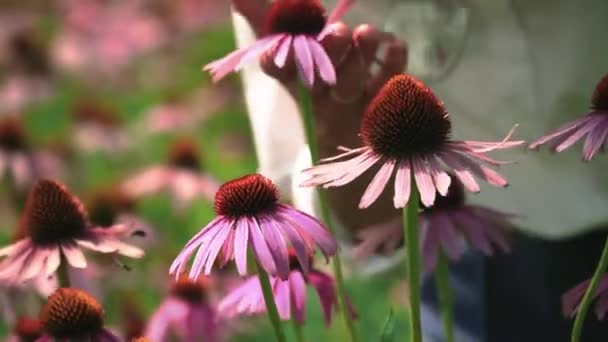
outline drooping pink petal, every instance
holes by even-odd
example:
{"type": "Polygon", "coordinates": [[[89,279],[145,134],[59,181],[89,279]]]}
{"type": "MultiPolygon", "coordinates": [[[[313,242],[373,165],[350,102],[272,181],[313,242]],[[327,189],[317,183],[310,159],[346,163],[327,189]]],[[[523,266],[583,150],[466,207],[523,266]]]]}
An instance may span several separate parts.
{"type": "Polygon", "coordinates": [[[440,195],[445,196],[447,195],[448,190],[451,183],[451,177],[443,170],[434,156],[433,157],[429,157],[427,161],[429,169],[433,178],[434,184],[437,191],[440,195]]]}
{"type": "Polygon", "coordinates": [[[236,234],[236,228],[234,229],[230,229],[225,241],[220,251],[220,265],[219,263],[220,268],[224,267],[228,262],[234,258],[234,242],[236,234]]]}
{"type": "Polygon", "coordinates": [[[469,191],[476,193],[480,191],[479,186],[470,172],[460,163],[458,159],[453,156],[454,152],[446,151],[441,154],[441,158],[446,165],[455,173],[458,178],[469,191]]]}
{"type": "Polygon", "coordinates": [[[395,185],[393,202],[395,208],[402,208],[406,206],[409,200],[411,188],[411,169],[409,161],[400,161],[397,168],[395,180],[395,185]]]}
{"type": "MultiPolygon", "coordinates": [[[[602,122],[596,124],[594,128],[588,135],[585,141],[583,151],[583,160],[587,161],[591,160],[594,156],[606,142],[608,135],[608,119],[604,119],[602,122]]],[[[607,118],[608,118],[608,114],[604,114],[607,118]]]]}
{"type": "Polygon", "coordinates": [[[390,160],[385,162],[375,176],[368,186],[363,195],[360,201],[359,206],[360,209],[364,209],[367,208],[379,197],[386,186],[393,172],[395,165],[395,160],[390,160]]]}
{"type": "Polygon", "coordinates": [[[449,218],[446,214],[437,212],[432,214],[433,217],[429,219],[429,229],[436,230],[439,236],[439,241],[443,251],[447,255],[450,260],[458,262],[461,258],[464,252],[464,248],[456,232],[455,228],[449,218]]]}
{"type": "Polygon", "coordinates": [[[293,39],[293,35],[287,35],[279,42],[274,58],[274,62],[278,68],[283,68],[286,62],[292,43],[293,39]]]}
{"type": "Polygon", "coordinates": [[[311,88],[314,83],[315,70],[314,69],[312,56],[306,36],[302,35],[296,35],[294,39],[293,45],[294,47],[296,64],[305,84],[311,88]]]}
{"type": "Polygon", "coordinates": [[[436,229],[431,229],[427,223],[422,230],[423,234],[421,234],[421,250],[423,266],[425,271],[429,272],[433,271],[437,263],[438,258],[439,246],[439,233],[436,229]]]}
{"type": "Polygon", "coordinates": [[[575,130],[566,139],[562,141],[554,148],[556,152],[561,152],[571,146],[579,140],[594,128],[599,119],[600,118],[590,118],[586,123],[575,130]]]}
{"type": "Polygon", "coordinates": [[[336,239],[329,232],[320,222],[311,216],[305,213],[288,207],[283,205],[279,205],[279,211],[284,219],[293,221],[297,224],[294,226],[299,228],[299,232],[303,235],[305,234],[311,238],[317,245],[326,258],[335,254],[338,248],[336,239]]]}
{"type": "Polygon", "coordinates": [[[199,276],[202,271],[208,256],[211,248],[210,244],[216,237],[220,235],[222,231],[226,231],[226,227],[219,227],[208,234],[199,246],[194,258],[189,274],[189,278],[192,280],[196,280],[199,276]]]}
{"type": "Polygon", "coordinates": [[[233,317],[238,314],[243,313],[255,313],[254,307],[250,303],[254,303],[260,301],[257,299],[250,301],[251,297],[259,297],[259,299],[263,301],[261,288],[258,276],[250,277],[238,287],[232,290],[222,299],[220,301],[218,305],[218,314],[227,317],[233,317]],[[242,305],[246,300],[247,298],[247,305],[242,305]]]}
{"type": "Polygon", "coordinates": [[[336,84],[336,73],[332,62],[326,52],[324,48],[315,40],[311,38],[307,38],[308,40],[309,46],[314,62],[318,68],[319,74],[321,77],[327,84],[332,85],[336,84]]]}
{"type": "Polygon", "coordinates": [[[228,229],[231,227],[231,223],[222,217],[217,217],[210,222],[207,226],[189,240],[189,241],[175,259],[171,265],[169,273],[178,276],[180,276],[185,266],[193,252],[208,238],[207,236],[213,233],[216,233],[218,229],[222,229],[222,227],[228,225],[228,229]]]}
{"type": "Polygon", "coordinates": [[[41,272],[44,268],[46,260],[51,252],[52,248],[46,248],[42,247],[37,249],[35,253],[30,260],[24,267],[22,271],[20,276],[20,280],[23,281],[33,279],[40,276],[41,272]]]}
{"type": "Polygon", "coordinates": [[[171,326],[175,323],[186,319],[187,311],[188,313],[187,304],[184,302],[173,298],[169,298],[164,301],[161,304],[151,316],[145,328],[145,336],[153,342],[161,342],[166,340],[171,330],[171,326]]]}
{"type": "Polygon", "coordinates": [[[262,234],[267,244],[274,261],[277,271],[277,276],[283,280],[287,280],[289,273],[289,265],[287,245],[281,231],[281,227],[278,227],[274,221],[263,217],[259,218],[259,220],[262,234]]]}
{"type": "Polygon", "coordinates": [[[322,185],[326,188],[336,186],[340,186],[348,183],[356,178],[363,173],[379,160],[381,158],[368,149],[365,152],[358,156],[349,160],[318,165],[303,171],[302,173],[309,178],[302,183],[301,186],[315,186],[322,185]]]}
{"type": "Polygon", "coordinates": [[[21,240],[0,249],[0,257],[7,256],[11,256],[15,254],[17,254],[26,249],[30,248],[31,244],[31,240],[27,239],[21,239],[21,240]]]}
{"type": "Polygon", "coordinates": [[[294,250],[297,258],[304,274],[308,274],[310,267],[310,262],[309,257],[313,254],[314,250],[313,246],[308,246],[308,245],[304,237],[299,233],[298,229],[293,226],[293,222],[288,220],[283,219],[281,216],[277,215],[276,220],[280,222],[282,229],[294,250]]]}
{"type": "Polygon", "coordinates": [[[282,280],[275,277],[273,285],[273,294],[275,302],[279,315],[282,320],[291,320],[291,298],[289,282],[288,280],[282,280]]]}
{"type": "Polygon", "coordinates": [[[334,281],[332,277],[322,272],[318,271],[312,270],[310,274],[308,279],[310,284],[316,289],[323,311],[324,319],[327,327],[331,325],[332,317],[333,310],[337,302],[335,287],[334,281]]]}
{"type": "Polygon", "coordinates": [[[475,162],[463,155],[462,156],[456,153],[452,155],[456,158],[470,171],[478,177],[483,179],[491,185],[499,187],[506,187],[508,184],[507,180],[504,177],[494,170],[484,165],[475,162]]]}
{"type": "Polygon", "coordinates": [[[247,218],[251,239],[250,241],[258,261],[265,270],[271,275],[275,275],[277,272],[277,268],[274,261],[272,254],[267,244],[261,231],[261,228],[256,220],[249,218],[247,218]]]}
{"type": "Polygon", "coordinates": [[[303,276],[301,272],[294,271],[289,274],[289,282],[291,298],[291,309],[295,317],[296,321],[300,324],[304,324],[305,320],[306,306],[306,283],[303,276]]]}
{"type": "Polygon", "coordinates": [[[206,256],[204,274],[209,275],[217,257],[222,247],[226,242],[226,240],[232,230],[233,229],[223,229],[218,232],[216,237],[211,241],[208,250],[208,255],[206,256]]]}
{"type": "Polygon", "coordinates": [[[234,246],[235,251],[234,252],[236,265],[238,272],[241,276],[247,274],[247,252],[249,236],[249,228],[246,220],[242,219],[237,221],[236,226],[236,232],[234,246]]]}
{"type": "Polygon", "coordinates": [[[56,247],[51,250],[46,261],[46,263],[43,275],[48,276],[52,274],[57,270],[60,265],[61,260],[59,247],[56,247]]]}
{"type": "MultiPolygon", "coordinates": [[[[562,296],[562,311],[564,316],[569,317],[574,317],[578,311],[580,303],[590,283],[590,279],[582,282],[566,292],[562,296]]],[[[608,289],[608,274],[603,274],[593,296],[594,298],[605,293],[608,289]]]]}
{"type": "Polygon", "coordinates": [[[595,310],[594,310],[599,321],[600,320],[604,320],[605,316],[608,311],[608,293],[604,292],[596,299],[596,303],[595,310]]]}
{"type": "Polygon", "coordinates": [[[416,182],[416,185],[420,194],[421,201],[426,207],[430,207],[434,204],[436,191],[431,174],[427,168],[425,163],[423,159],[417,158],[412,158],[412,168],[416,182]]]}
{"type": "Polygon", "coordinates": [[[563,125],[551,133],[545,136],[530,144],[529,147],[531,149],[535,149],[541,145],[546,143],[557,137],[561,136],[574,130],[578,128],[589,120],[589,116],[584,116],[582,117],[570,122],[563,125]]]}
{"type": "Polygon", "coordinates": [[[493,249],[489,241],[484,233],[484,228],[475,217],[471,217],[471,213],[466,209],[458,210],[451,214],[452,218],[458,226],[464,233],[470,244],[481,251],[486,255],[489,256],[493,255],[493,249]]]}

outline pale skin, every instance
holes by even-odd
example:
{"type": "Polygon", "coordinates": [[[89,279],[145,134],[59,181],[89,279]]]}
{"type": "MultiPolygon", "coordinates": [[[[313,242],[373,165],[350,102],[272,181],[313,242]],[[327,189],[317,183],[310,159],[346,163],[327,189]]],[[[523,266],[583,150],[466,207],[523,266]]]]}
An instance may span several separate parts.
{"type": "MultiPolygon", "coordinates": [[[[321,157],[329,157],[338,154],[337,146],[353,148],[363,145],[358,136],[360,122],[367,105],[383,84],[394,75],[403,72],[407,63],[408,56],[406,43],[389,33],[380,31],[370,25],[364,24],[352,29],[342,22],[333,25],[334,33],[321,41],[336,69],[338,83],[331,87],[318,81],[312,90],[316,129],[318,137],[321,157]],[[377,56],[381,46],[385,48],[380,56],[377,56]]],[[[359,200],[378,168],[373,168],[351,183],[344,186],[327,190],[332,210],[348,230],[354,232],[375,225],[391,224],[400,215],[400,211],[394,208],[392,202],[393,192],[387,189],[374,205],[364,210],[358,209],[359,200]]],[[[258,35],[263,34],[264,16],[268,4],[267,0],[232,0],[233,5],[249,22],[258,35]]],[[[268,55],[262,57],[261,65],[265,72],[279,80],[288,88],[292,95],[296,94],[297,71],[291,55],[284,69],[278,69],[268,55]]]]}

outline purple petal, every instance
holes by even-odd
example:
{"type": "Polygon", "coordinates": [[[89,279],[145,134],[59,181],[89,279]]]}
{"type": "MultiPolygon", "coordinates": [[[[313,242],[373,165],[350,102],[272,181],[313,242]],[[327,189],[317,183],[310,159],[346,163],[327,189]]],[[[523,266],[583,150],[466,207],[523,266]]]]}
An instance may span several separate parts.
{"type": "Polygon", "coordinates": [[[102,331],[97,335],[95,340],[101,342],[121,342],[122,340],[116,336],[106,329],[102,329],[102,331]]]}
{"type": "Polygon", "coordinates": [[[274,283],[273,289],[273,293],[275,302],[279,315],[282,320],[290,320],[291,316],[291,300],[290,289],[288,280],[283,280],[277,279],[274,283]]]}
{"type": "Polygon", "coordinates": [[[249,228],[251,237],[251,243],[257,259],[261,265],[270,275],[274,275],[278,272],[271,252],[267,244],[261,231],[261,228],[258,223],[255,219],[247,218],[249,228]]]}
{"type": "Polygon", "coordinates": [[[272,255],[277,271],[277,276],[283,280],[287,280],[289,273],[289,265],[287,245],[283,236],[282,229],[271,219],[261,217],[259,220],[262,234],[272,255]]]}
{"type": "Polygon", "coordinates": [[[311,38],[308,38],[309,46],[313,59],[318,68],[321,77],[327,84],[332,85],[336,84],[336,73],[332,62],[323,47],[315,40],[311,38]]]}
{"type": "Polygon", "coordinates": [[[598,118],[593,118],[588,120],[585,124],[575,130],[564,140],[559,143],[555,148],[555,152],[561,152],[571,146],[579,140],[585,135],[593,129],[598,121],[598,118]]]}
{"type": "Polygon", "coordinates": [[[240,313],[249,312],[237,310],[241,308],[240,304],[245,297],[262,297],[262,294],[259,280],[257,276],[252,276],[236,288],[230,291],[219,303],[217,307],[220,315],[228,317],[232,317],[240,313]]]}
{"type": "Polygon", "coordinates": [[[45,266],[43,275],[48,276],[52,274],[57,270],[61,263],[60,250],[58,246],[57,248],[53,248],[50,252],[46,261],[46,265],[45,266]]]}
{"type": "Polygon", "coordinates": [[[247,252],[249,236],[249,228],[246,219],[242,219],[237,221],[236,226],[236,232],[234,246],[235,250],[234,252],[237,269],[239,274],[242,276],[247,274],[247,252]]]}
{"type": "Polygon", "coordinates": [[[232,228],[234,229],[230,229],[225,241],[220,251],[220,268],[224,267],[228,262],[234,258],[234,245],[236,233],[236,228],[232,228]]]}
{"type": "Polygon", "coordinates": [[[187,306],[183,301],[172,298],[169,298],[161,303],[161,304],[149,319],[145,329],[145,336],[152,341],[165,341],[173,323],[184,320],[188,311],[187,306]]]}
{"type": "Polygon", "coordinates": [[[296,62],[299,72],[305,83],[308,87],[312,87],[314,80],[314,70],[312,57],[306,35],[296,35],[293,43],[295,52],[296,62]]]}
{"type": "Polygon", "coordinates": [[[603,320],[605,317],[608,310],[608,293],[602,293],[596,300],[595,312],[597,317],[598,317],[598,320],[603,320]]]}
{"type": "MultiPolygon", "coordinates": [[[[501,175],[497,172],[491,169],[484,165],[479,164],[468,158],[466,156],[455,153],[453,156],[456,158],[472,172],[478,177],[483,179],[491,185],[499,187],[506,187],[508,184],[507,180],[501,175]]],[[[470,156],[474,158],[476,156],[470,156]]]]}
{"type": "Polygon", "coordinates": [[[451,168],[458,178],[469,191],[476,193],[480,191],[479,185],[477,183],[470,172],[460,163],[458,159],[454,157],[455,152],[450,151],[446,151],[441,154],[441,158],[448,167],[451,168]]]}
{"type": "Polygon", "coordinates": [[[296,321],[300,324],[304,324],[305,320],[306,306],[306,283],[303,276],[301,272],[295,271],[290,273],[289,280],[290,289],[292,304],[292,310],[294,314],[296,321]]]}
{"type": "Polygon", "coordinates": [[[437,230],[442,249],[448,257],[450,259],[456,262],[460,260],[464,252],[464,249],[457,234],[454,226],[447,215],[442,213],[434,213],[432,218],[429,222],[429,229],[433,230],[437,230]]]}
{"type": "Polygon", "coordinates": [[[391,176],[395,166],[395,160],[390,160],[385,163],[382,166],[368,186],[363,195],[360,201],[359,206],[360,209],[368,208],[381,194],[389,180],[391,176]]]}
{"type": "Polygon", "coordinates": [[[52,253],[52,249],[46,248],[38,248],[35,253],[24,267],[22,271],[20,276],[20,280],[23,281],[35,278],[43,273],[44,267],[46,263],[48,256],[52,253]]]}
{"type": "Polygon", "coordinates": [[[310,267],[310,257],[314,252],[314,248],[308,244],[305,238],[301,235],[296,227],[294,227],[293,222],[289,220],[285,220],[279,214],[276,218],[276,220],[280,221],[282,229],[294,250],[297,258],[304,274],[308,274],[310,267]]]}
{"type": "MultiPolygon", "coordinates": [[[[585,161],[590,161],[593,157],[600,149],[605,143],[608,136],[608,120],[604,119],[596,124],[594,128],[588,135],[584,145],[583,152],[583,156],[585,161]]],[[[607,117],[608,117],[608,114],[602,114],[607,117]]]]}
{"type": "Polygon", "coordinates": [[[412,158],[412,165],[417,187],[420,193],[421,201],[426,207],[430,207],[434,204],[436,191],[431,174],[427,168],[423,160],[419,158],[412,158]]]}
{"type": "Polygon", "coordinates": [[[309,283],[316,289],[323,311],[325,322],[328,327],[331,325],[333,309],[335,306],[337,301],[335,288],[334,281],[332,277],[324,273],[318,271],[312,270],[308,277],[309,283]]]}
{"type": "Polygon", "coordinates": [[[337,250],[337,241],[319,221],[313,217],[303,212],[288,207],[284,205],[279,205],[279,211],[284,219],[297,223],[294,226],[298,228],[298,230],[303,236],[306,235],[310,237],[317,245],[326,258],[336,254],[337,250]]]}
{"type": "Polygon", "coordinates": [[[489,241],[484,233],[484,227],[476,217],[465,208],[457,211],[451,215],[466,236],[470,244],[481,251],[486,255],[489,256],[493,255],[493,249],[489,241]]]}
{"type": "Polygon", "coordinates": [[[395,192],[394,196],[393,201],[395,208],[402,208],[406,206],[409,200],[411,188],[411,171],[409,161],[400,161],[398,165],[396,174],[395,183],[395,192]]]}
{"type": "Polygon", "coordinates": [[[428,272],[432,272],[436,266],[438,258],[439,248],[439,232],[434,229],[430,229],[430,225],[426,224],[425,228],[421,237],[421,251],[423,262],[424,270],[428,272]]]}
{"type": "Polygon", "coordinates": [[[198,249],[191,267],[189,274],[189,278],[193,280],[197,279],[202,271],[208,256],[210,252],[212,242],[222,231],[226,231],[230,227],[223,227],[219,226],[207,235],[205,237],[198,249]]]}
{"type": "Polygon", "coordinates": [[[233,228],[228,229],[224,228],[219,231],[215,238],[210,241],[208,249],[208,255],[206,255],[206,261],[204,273],[207,275],[209,275],[217,257],[222,247],[226,242],[226,240],[233,228]]]}
{"type": "Polygon", "coordinates": [[[584,116],[582,117],[570,122],[563,125],[548,135],[545,136],[530,144],[529,147],[531,149],[535,149],[541,145],[546,143],[553,139],[563,135],[572,131],[578,128],[589,120],[589,116],[584,116]]]}
{"type": "Polygon", "coordinates": [[[446,196],[451,182],[451,177],[443,170],[438,162],[435,157],[431,157],[427,159],[428,163],[428,166],[434,181],[435,187],[438,193],[443,196],[446,196]]]}
{"type": "Polygon", "coordinates": [[[293,39],[293,35],[285,35],[281,41],[279,42],[278,47],[275,54],[274,61],[277,67],[279,68],[283,68],[286,62],[289,52],[293,39]]]}
{"type": "Polygon", "coordinates": [[[364,153],[352,159],[345,161],[318,165],[303,171],[304,176],[310,177],[301,184],[301,186],[315,186],[322,185],[326,188],[336,186],[340,186],[349,183],[363,173],[378,161],[381,158],[370,150],[366,150],[364,153]]]}

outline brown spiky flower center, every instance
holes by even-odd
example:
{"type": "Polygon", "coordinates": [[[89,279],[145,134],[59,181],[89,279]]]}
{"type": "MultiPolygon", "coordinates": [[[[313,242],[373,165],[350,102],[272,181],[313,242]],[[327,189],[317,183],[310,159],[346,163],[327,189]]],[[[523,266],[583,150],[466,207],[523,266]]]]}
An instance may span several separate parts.
{"type": "Polygon", "coordinates": [[[608,111],[608,74],[606,74],[599,82],[596,86],[595,90],[592,97],[592,109],[596,111],[608,111]]]}
{"type": "Polygon", "coordinates": [[[189,170],[198,171],[201,169],[201,165],[199,157],[199,150],[197,145],[195,141],[187,139],[188,140],[181,140],[175,143],[171,148],[169,155],[169,164],[175,167],[189,170]]]}
{"type": "Polygon", "coordinates": [[[207,298],[206,291],[207,285],[205,280],[201,280],[193,281],[186,277],[182,277],[173,283],[171,290],[171,295],[192,304],[201,304],[206,302],[207,298]]]}
{"type": "Polygon", "coordinates": [[[259,174],[251,174],[225,183],[220,187],[215,196],[215,203],[214,205],[216,214],[233,218],[238,218],[244,216],[254,216],[274,209],[279,198],[279,192],[277,187],[271,180],[259,174]]]}
{"type": "Polygon", "coordinates": [[[70,288],[59,288],[49,297],[47,302],[40,312],[40,318],[44,331],[49,335],[58,339],[84,339],[95,335],[103,329],[103,316],[104,312],[102,307],[92,296],[81,290],[70,288]]]}
{"type": "Polygon", "coordinates": [[[20,341],[25,342],[33,342],[37,340],[43,334],[41,322],[36,318],[20,317],[16,323],[14,330],[15,335],[19,337],[20,341]]]}
{"type": "Polygon", "coordinates": [[[115,224],[118,215],[123,212],[129,212],[134,210],[136,205],[134,199],[130,197],[119,189],[112,189],[100,192],[94,195],[88,203],[88,210],[90,221],[93,225],[103,227],[109,227],[115,224]]]}
{"type": "Polygon", "coordinates": [[[428,87],[412,76],[405,74],[396,75],[386,83],[368,106],[361,125],[360,134],[364,144],[371,147],[376,153],[387,158],[404,159],[409,157],[438,151],[449,138],[451,127],[449,116],[443,104],[428,87]]]}
{"type": "Polygon", "coordinates": [[[25,132],[24,128],[21,122],[18,119],[11,117],[0,120],[0,149],[13,152],[16,151],[25,150],[27,147],[25,132]]]}
{"type": "Polygon", "coordinates": [[[451,181],[446,196],[437,195],[434,204],[430,207],[426,207],[421,204],[421,208],[425,211],[444,210],[448,210],[461,208],[465,204],[466,196],[463,184],[455,177],[451,176],[451,181]]]}
{"type": "Polygon", "coordinates": [[[20,227],[33,242],[39,245],[55,244],[62,241],[71,240],[83,235],[88,227],[88,221],[86,212],[81,202],[67,190],[65,186],[52,180],[39,180],[33,187],[28,196],[22,218],[20,227]]]}
{"type": "Polygon", "coordinates": [[[275,0],[270,6],[266,14],[265,25],[266,33],[271,34],[286,33],[294,35],[304,34],[302,35],[316,36],[322,31],[326,23],[325,9],[318,0],[275,0]]]}

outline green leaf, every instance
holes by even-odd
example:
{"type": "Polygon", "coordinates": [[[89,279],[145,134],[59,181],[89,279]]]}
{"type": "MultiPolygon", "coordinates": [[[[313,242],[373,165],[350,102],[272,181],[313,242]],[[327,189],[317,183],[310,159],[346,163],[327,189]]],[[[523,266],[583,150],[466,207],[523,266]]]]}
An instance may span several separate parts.
{"type": "Polygon", "coordinates": [[[382,332],[380,336],[380,342],[392,342],[396,339],[394,337],[395,331],[395,323],[394,310],[391,308],[383,326],[382,332]]]}

